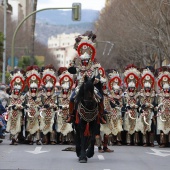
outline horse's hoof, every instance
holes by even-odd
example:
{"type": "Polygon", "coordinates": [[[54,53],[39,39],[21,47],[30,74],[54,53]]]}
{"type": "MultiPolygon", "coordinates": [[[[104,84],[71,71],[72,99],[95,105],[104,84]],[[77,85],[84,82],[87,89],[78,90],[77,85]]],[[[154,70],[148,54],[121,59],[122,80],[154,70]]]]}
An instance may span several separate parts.
{"type": "Polygon", "coordinates": [[[80,151],[82,151],[78,148],[76,148],[76,153],[77,157],[80,157],[80,151]]]}
{"type": "Polygon", "coordinates": [[[89,152],[91,151],[87,151],[86,155],[89,159],[90,158],[94,156],[94,151],[89,152]]]}
{"type": "Polygon", "coordinates": [[[87,158],[79,158],[79,162],[82,163],[87,163],[87,158]]]}

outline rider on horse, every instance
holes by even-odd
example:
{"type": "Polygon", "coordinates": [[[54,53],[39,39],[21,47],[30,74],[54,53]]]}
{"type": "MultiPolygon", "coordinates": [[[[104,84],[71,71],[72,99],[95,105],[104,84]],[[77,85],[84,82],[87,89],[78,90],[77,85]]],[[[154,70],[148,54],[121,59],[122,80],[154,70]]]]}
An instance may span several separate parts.
{"type": "MultiPolygon", "coordinates": [[[[75,115],[74,116],[75,101],[74,101],[77,94],[80,88],[84,81],[84,77],[86,76],[90,78],[96,77],[95,78],[94,85],[96,86],[94,90],[94,92],[96,99],[97,99],[101,109],[102,110],[103,110],[102,93],[100,92],[100,88],[97,88],[100,83],[100,75],[98,71],[98,67],[94,67],[96,66],[93,64],[95,57],[96,53],[95,44],[96,35],[91,32],[92,31],[88,31],[84,34],[79,36],[75,39],[76,43],[75,42],[74,48],[77,50],[79,58],[74,58],[74,59],[70,64],[70,68],[69,66],[68,71],[72,74],[77,74],[76,81],[77,86],[76,87],[73,91],[73,92],[70,99],[69,106],[69,117],[67,121],[67,122],[71,122],[71,117],[72,119],[75,115]],[[79,65],[76,66],[76,59],[79,60],[79,65]]],[[[103,113],[102,111],[100,112],[103,113]]]]}

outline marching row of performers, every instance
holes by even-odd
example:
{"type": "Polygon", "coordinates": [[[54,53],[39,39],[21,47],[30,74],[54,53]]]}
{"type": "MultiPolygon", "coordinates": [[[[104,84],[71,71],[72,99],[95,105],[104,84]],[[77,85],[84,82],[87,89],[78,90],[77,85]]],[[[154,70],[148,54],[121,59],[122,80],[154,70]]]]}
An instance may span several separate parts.
{"type": "MultiPolygon", "coordinates": [[[[74,123],[81,123],[78,119],[83,119],[83,115],[78,115],[75,111],[75,97],[78,93],[80,88],[84,81],[84,77],[90,78],[95,77],[94,86],[94,97],[99,104],[101,110],[99,115],[101,122],[100,128],[97,128],[96,133],[96,143],[101,149],[101,136],[104,134],[103,142],[105,150],[110,151],[107,147],[108,137],[111,133],[116,139],[119,145],[121,141],[121,132],[126,131],[126,144],[130,146],[133,142],[136,146],[139,142],[138,132],[142,133],[142,141],[144,146],[154,146],[154,129],[160,132],[160,138],[159,142],[161,147],[164,147],[168,145],[170,141],[170,114],[169,110],[170,100],[170,70],[166,67],[159,68],[159,72],[155,79],[153,72],[148,67],[140,71],[133,65],[129,65],[124,72],[124,81],[122,81],[117,71],[111,70],[106,74],[104,69],[95,59],[96,51],[95,44],[97,36],[90,31],[88,31],[82,35],[79,35],[75,40],[74,48],[77,52],[77,56],[70,64],[68,69],[66,68],[59,69],[58,74],[59,72],[58,78],[56,78],[56,69],[51,65],[47,66],[40,70],[37,66],[31,66],[27,68],[26,73],[15,69],[11,75],[11,84],[12,93],[10,98],[10,102],[8,106],[8,116],[7,129],[11,134],[12,144],[17,144],[17,140],[18,136],[21,131],[21,126],[24,120],[25,121],[26,127],[26,138],[32,145],[34,136],[38,145],[42,136],[43,138],[43,143],[45,144],[49,143],[56,144],[55,137],[56,130],[64,137],[69,135],[73,130],[74,123]],[[57,80],[59,83],[61,88],[61,92],[56,103],[57,96],[54,91],[57,80]],[[22,95],[22,94],[26,84],[28,90],[26,94],[22,95]],[[73,116],[75,120],[72,125],[70,121],[73,116]]],[[[87,121],[91,121],[89,117],[87,121]]]]}
{"type": "MultiPolygon", "coordinates": [[[[140,72],[133,64],[127,67],[124,73],[124,86],[125,84],[127,89],[123,90],[122,85],[123,84],[118,72],[115,70],[111,70],[106,73],[99,63],[95,62],[93,64],[94,72],[96,76],[96,81],[100,81],[102,88],[102,96],[104,108],[104,112],[101,118],[100,130],[101,134],[100,136],[96,136],[96,143],[100,148],[101,142],[101,136],[103,133],[105,137],[112,135],[119,146],[122,142],[128,145],[139,145],[139,131],[142,135],[142,142],[143,146],[154,146],[155,134],[159,133],[160,137],[159,141],[160,147],[167,147],[170,143],[170,73],[168,68],[164,67],[160,69],[157,78],[155,79],[153,72],[147,67],[140,72]],[[126,134],[125,141],[122,141],[122,134],[123,130],[126,134]],[[155,87],[160,90],[156,93],[155,87]]],[[[78,91],[78,86],[75,87],[75,83],[78,78],[78,73],[76,77],[69,73],[67,68],[60,68],[58,72],[58,77],[56,77],[56,69],[51,65],[49,65],[40,70],[37,66],[33,65],[28,67],[26,71],[17,69],[12,72],[10,76],[11,80],[10,84],[12,91],[8,108],[7,131],[11,133],[12,146],[17,144],[19,135],[21,135],[23,124],[25,124],[26,129],[26,140],[31,144],[33,144],[35,140],[38,145],[42,143],[45,144],[56,144],[56,132],[60,133],[62,139],[73,141],[73,136],[72,135],[74,122],[73,124],[68,121],[68,117],[71,115],[70,98],[73,88],[78,91]],[[61,90],[58,96],[55,92],[55,87],[58,80],[61,90]],[[23,95],[23,93],[23,92],[27,86],[27,91],[23,95]]],[[[94,94],[98,95],[98,91],[94,94]]]]}

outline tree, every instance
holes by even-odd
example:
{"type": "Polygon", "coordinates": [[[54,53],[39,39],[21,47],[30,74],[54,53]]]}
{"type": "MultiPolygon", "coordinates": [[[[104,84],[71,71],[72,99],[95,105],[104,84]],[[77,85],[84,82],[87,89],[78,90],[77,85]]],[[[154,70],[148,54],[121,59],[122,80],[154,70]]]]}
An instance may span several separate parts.
{"type": "Polygon", "coordinates": [[[121,69],[125,67],[128,64],[134,64],[140,67],[144,67],[147,65],[157,66],[161,66],[163,61],[170,58],[170,7],[170,0],[120,0],[114,0],[109,3],[103,10],[100,15],[100,17],[95,26],[99,41],[110,41],[114,43],[114,47],[111,55],[102,57],[102,46],[98,51],[98,56],[103,63],[105,67],[114,67],[116,66],[121,69]]]}
{"type": "MultiPolygon", "coordinates": [[[[18,67],[24,69],[25,69],[29,66],[31,65],[31,60],[30,56],[24,56],[21,58],[20,59],[18,63],[18,67]]],[[[38,65],[38,60],[37,62],[36,58],[32,58],[34,59],[33,63],[34,61],[34,65],[38,65]]]]}

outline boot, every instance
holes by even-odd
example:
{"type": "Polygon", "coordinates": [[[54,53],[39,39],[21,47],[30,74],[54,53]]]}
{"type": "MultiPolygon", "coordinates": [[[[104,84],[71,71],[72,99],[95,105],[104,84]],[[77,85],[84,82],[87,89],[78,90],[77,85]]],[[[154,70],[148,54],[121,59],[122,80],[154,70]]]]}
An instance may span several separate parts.
{"type": "Polygon", "coordinates": [[[144,133],[142,137],[143,143],[143,144],[144,147],[148,146],[148,138],[146,133],[144,136],[144,133]]]}
{"type": "Polygon", "coordinates": [[[41,145],[40,139],[41,139],[40,135],[40,131],[39,129],[36,133],[36,143],[37,145],[41,145]]]}
{"type": "Polygon", "coordinates": [[[15,138],[13,136],[12,138],[12,143],[11,141],[10,145],[18,145],[18,144],[15,138]]]}
{"type": "Polygon", "coordinates": [[[52,131],[50,134],[50,144],[52,145],[56,145],[56,141],[55,138],[56,134],[55,136],[55,131],[52,131]]]}
{"type": "Polygon", "coordinates": [[[129,147],[131,143],[131,136],[127,131],[126,138],[126,142],[129,147]]]}
{"type": "Polygon", "coordinates": [[[105,121],[103,113],[104,113],[104,105],[103,101],[100,101],[98,104],[99,113],[100,123],[102,124],[106,124],[107,122],[107,117],[105,121]]]}
{"type": "Polygon", "coordinates": [[[139,136],[138,132],[135,132],[134,137],[134,144],[136,147],[139,143],[139,136]]]}
{"type": "Polygon", "coordinates": [[[29,143],[27,144],[32,145],[33,145],[33,135],[29,134],[27,137],[27,139],[29,143]]]}
{"type": "Polygon", "coordinates": [[[41,134],[39,129],[36,133],[35,138],[36,136],[36,140],[40,140],[41,138],[41,134]]]}
{"type": "Polygon", "coordinates": [[[121,143],[122,139],[121,136],[121,132],[118,132],[117,137],[117,145],[119,146],[123,145],[121,143]]]}
{"type": "Polygon", "coordinates": [[[113,145],[113,141],[112,143],[113,139],[113,135],[111,133],[108,138],[108,145],[111,146],[113,145]]]}
{"type": "Polygon", "coordinates": [[[71,123],[73,119],[74,115],[74,103],[75,102],[71,101],[69,103],[69,115],[67,120],[66,121],[67,123],[71,123]]]}
{"type": "Polygon", "coordinates": [[[43,140],[43,145],[48,145],[48,136],[46,135],[44,135],[43,140]]]}
{"type": "Polygon", "coordinates": [[[161,133],[160,136],[160,146],[158,147],[163,148],[164,148],[166,143],[166,137],[164,133],[161,133]]]}
{"type": "Polygon", "coordinates": [[[170,133],[169,131],[168,138],[168,147],[170,147],[170,133]]]}
{"type": "Polygon", "coordinates": [[[114,150],[112,150],[107,147],[108,143],[108,135],[104,135],[103,148],[104,152],[114,152],[114,150]]]}
{"type": "Polygon", "coordinates": [[[70,131],[67,135],[68,139],[70,145],[73,145],[74,141],[73,133],[71,132],[70,131]]]}
{"type": "Polygon", "coordinates": [[[151,147],[154,147],[154,133],[150,133],[149,135],[150,141],[149,142],[151,147]]]}
{"type": "Polygon", "coordinates": [[[96,135],[95,140],[96,138],[96,144],[98,147],[98,151],[99,153],[103,153],[104,151],[101,146],[102,146],[102,142],[101,137],[102,136],[96,135]]]}

